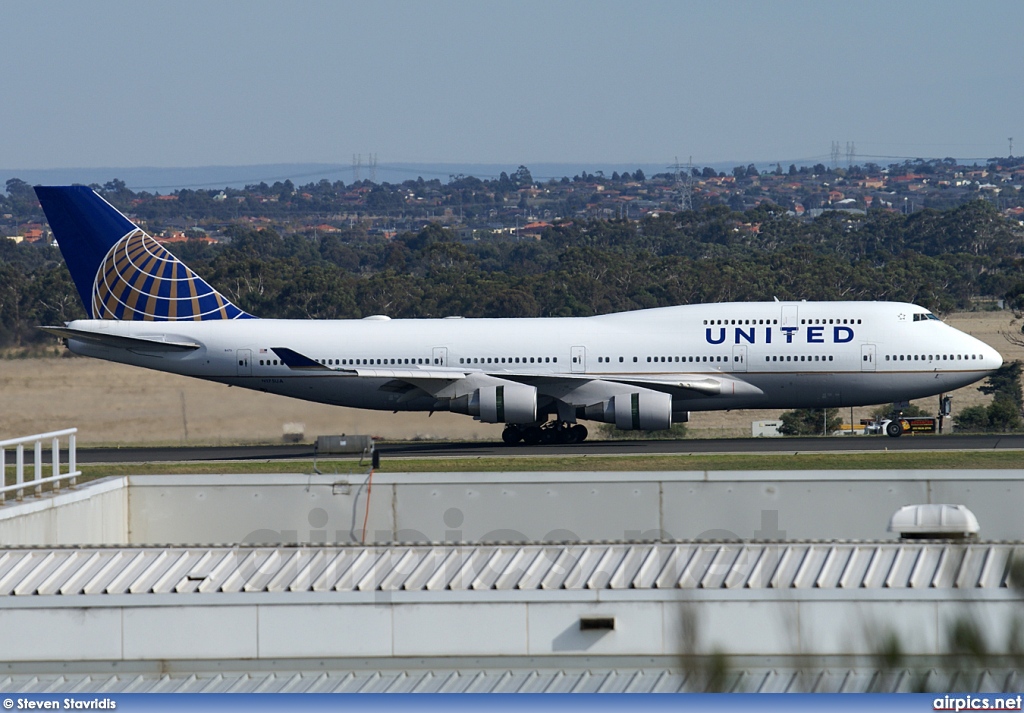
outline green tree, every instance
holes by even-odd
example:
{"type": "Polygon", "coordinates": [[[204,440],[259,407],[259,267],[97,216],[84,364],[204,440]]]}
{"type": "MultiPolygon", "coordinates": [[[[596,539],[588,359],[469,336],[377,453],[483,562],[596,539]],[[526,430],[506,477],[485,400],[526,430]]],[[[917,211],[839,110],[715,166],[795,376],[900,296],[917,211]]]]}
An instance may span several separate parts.
{"type": "Polygon", "coordinates": [[[829,435],[840,427],[842,421],[838,408],[828,408],[826,416],[821,409],[797,409],[785,412],[781,416],[782,424],[779,428],[779,432],[786,436],[805,435],[829,435]]]}
{"type": "Polygon", "coordinates": [[[961,410],[955,420],[957,432],[1010,432],[1024,429],[1024,420],[1021,415],[1024,408],[1024,396],[1022,396],[1021,377],[1024,365],[1019,359],[1004,365],[986,379],[985,383],[977,388],[983,393],[993,396],[993,402],[987,407],[979,406],[969,407],[961,410]]]}
{"type": "Polygon", "coordinates": [[[983,432],[988,430],[989,422],[987,408],[981,405],[962,408],[955,418],[955,425],[957,433],[978,432],[983,432]]]}
{"type": "Polygon", "coordinates": [[[1003,365],[986,379],[985,383],[978,387],[978,390],[987,395],[991,395],[998,399],[1002,398],[1011,402],[1019,411],[1024,410],[1024,393],[1022,393],[1021,378],[1024,365],[1019,359],[1003,365]]]}
{"type": "Polygon", "coordinates": [[[933,415],[915,404],[909,404],[899,410],[894,402],[893,404],[880,405],[871,411],[871,417],[876,420],[882,420],[888,418],[893,415],[901,414],[905,417],[925,417],[933,415]]]}
{"type": "Polygon", "coordinates": [[[527,187],[533,185],[533,179],[531,173],[527,167],[521,164],[511,178],[514,183],[519,187],[527,187]]]}

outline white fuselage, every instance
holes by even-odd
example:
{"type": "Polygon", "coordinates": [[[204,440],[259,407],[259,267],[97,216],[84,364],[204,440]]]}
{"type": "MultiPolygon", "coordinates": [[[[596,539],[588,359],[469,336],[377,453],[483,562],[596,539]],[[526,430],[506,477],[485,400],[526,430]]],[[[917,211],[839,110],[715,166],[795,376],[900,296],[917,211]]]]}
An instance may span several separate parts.
{"type": "Polygon", "coordinates": [[[992,347],[941,322],[913,304],[885,302],[770,302],[710,304],[661,308],[583,318],[390,320],[385,318],[327,321],[255,319],[195,322],[123,322],[81,319],[67,326],[105,334],[189,341],[201,346],[188,353],[163,353],[103,346],[71,339],[68,346],[76,353],[328,404],[385,410],[432,410],[440,407],[435,394],[391,388],[395,380],[386,370],[458,369],[473,377],[531,381],[542,395],[583,406],[589,398],[586,382],[658,382],[660,390],[672,394],[673,410],[690,411],[747,408],[827,407],[878,404],[939,394],[975,382],[1001,366],[1002,358],[992,347]],[[339,371],[300,371],[283,364],[272,349],[286,347],[339,371]],[[673,381],[712,378],[725,385],[717,394],[673,386],[673,381]]]}

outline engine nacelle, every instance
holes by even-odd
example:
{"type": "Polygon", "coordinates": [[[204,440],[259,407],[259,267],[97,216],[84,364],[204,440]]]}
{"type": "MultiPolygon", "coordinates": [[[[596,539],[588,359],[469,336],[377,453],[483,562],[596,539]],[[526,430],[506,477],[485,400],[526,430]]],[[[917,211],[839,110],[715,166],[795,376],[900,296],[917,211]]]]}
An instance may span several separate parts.
{"type": "Polygon", "coordinates": [[[479,417],[482,422],[491,423],[534,423],[537,419],[537,389],[533,386],[518,384],[511,384],[480,388],[477,392],[479,396],[479,417]]]}
{"type": "Polygon", "coordinates": [[[503,384],[505,385],[487,386],[474,390],[471,394],[452,399],[449,403],[449,410],[474,416],[484,423],[534,423],[537,419],[537,391],[535,387],[521,384],[503,384]]]}
{"type": "Polygon", "coordinates": [[[615,395],[605,402],[587,406],[584,412],[586,418],[615,424],[621,430],[660,430],[669,429],[673,423],[672,397],[667,394],[651,391],[644,391],[635,393],[615,395]]]}

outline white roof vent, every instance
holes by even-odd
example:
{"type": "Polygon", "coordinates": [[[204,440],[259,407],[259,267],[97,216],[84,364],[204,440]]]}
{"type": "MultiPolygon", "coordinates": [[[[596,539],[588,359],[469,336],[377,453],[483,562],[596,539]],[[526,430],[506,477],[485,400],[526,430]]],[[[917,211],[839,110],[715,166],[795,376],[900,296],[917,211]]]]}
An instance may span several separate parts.
{"type": "Polygon", "coordinates": [[[937,504],[904,505],[892,516],[887,531],[898,533],[902,539],[926,539],[977,538],[980,528],[976,517],[965,505],[937,504]]]}

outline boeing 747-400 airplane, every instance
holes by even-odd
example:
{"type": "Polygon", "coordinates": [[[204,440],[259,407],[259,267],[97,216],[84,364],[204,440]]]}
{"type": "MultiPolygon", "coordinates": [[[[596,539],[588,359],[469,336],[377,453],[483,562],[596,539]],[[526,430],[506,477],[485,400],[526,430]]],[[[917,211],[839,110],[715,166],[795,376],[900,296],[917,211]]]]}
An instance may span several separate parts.
{"type": "Polygon", "coordinates": [[[776,302],[685,305],[581,318],[485,319],[391,319],[382,315],[353,320],[260,320],[238,308],[90,188],[76,186],[35,188],[90,318],[44,329],[64,339],[74,353],[327,404],[393,411],[450,411],[469,415],[486,423],[505,423],[505,442],[582,441],[588,434],[580,419],[611,423],[622,429],[657,430],[688,420],[690,411],[756,408],[817,408],[876,404],[927,397],[970,384],[999,369],[1003,359],[992,347],[943,323],[926,309],[911,304],[888,302],[776,302]]]}

